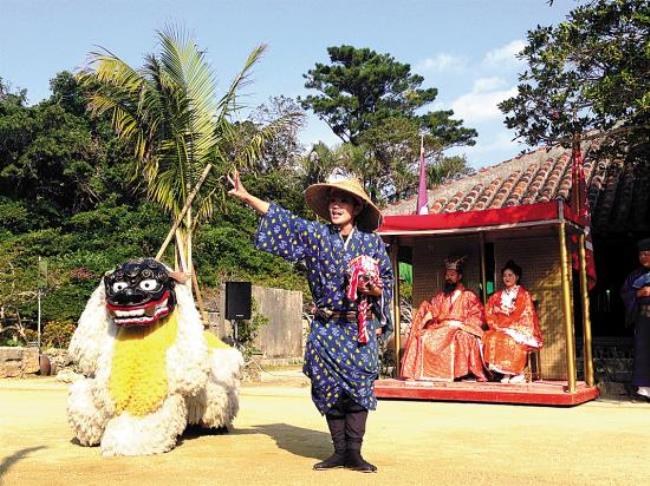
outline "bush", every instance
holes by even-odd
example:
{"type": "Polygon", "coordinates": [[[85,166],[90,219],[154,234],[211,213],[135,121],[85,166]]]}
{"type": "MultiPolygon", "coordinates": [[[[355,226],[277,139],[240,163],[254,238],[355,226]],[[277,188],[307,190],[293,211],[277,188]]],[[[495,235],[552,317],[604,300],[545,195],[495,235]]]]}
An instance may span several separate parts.
{"type": "Polygon", "coordinates": [[[237,321],[237,341],[246,360],[250,359],[252,355],[259,353],[259,350],[254,345],[254,341],[261,327],[268,324],[270,320],[268,317],[260,313],[258,304],[253,298],[252,305],[252,318],[247,321],[237,321]]]}
{"type": "Polygon", "coordinates": [[[51,321],[46,324],[42,334],[42,344],[44,347],[67,348],[69,344],[76,327],[72,321],[63,320],[61,321],[51,321]]]}

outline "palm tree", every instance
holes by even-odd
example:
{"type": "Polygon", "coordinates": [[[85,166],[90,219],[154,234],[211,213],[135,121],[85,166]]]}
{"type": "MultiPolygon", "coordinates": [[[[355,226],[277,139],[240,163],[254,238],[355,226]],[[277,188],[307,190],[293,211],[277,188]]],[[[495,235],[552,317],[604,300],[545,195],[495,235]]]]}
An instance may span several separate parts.
{"type": "Polygon", "coordinates": [[[176,236],[176,269],[179,265],[192,272],[192,236],[200,225],[211,217],[216,200],[223,195],[223,185],[217,173],[223,173],[230,165],[243,166],[258,156],[265,140],[274,135],[287,120],[279,120],[258,131],[243,145],[239,139],[236,144],[242,148],[234,155],[227,149],[233,145],[238,132],[231,118],[238,108],[237,101],[238,90],[247,83],[252,68],[265,51],[266,45],[259,45],[250,53],[241,71],[237,74],[224,95],[217,100],[213,74],[203,53],[185,32],[170,27],[156,33],[160,43],[160,53],[146,55],[142,68],[135,69],[106,49],[91,53],[89,67],[77,74],[89,93],[88,108],[96,115],[109,114],[118,136],[133,145],[135,156],[133,171],[134,183],[143,183],[151,200],[157,203],[175,220],[179,217],[205,167],[217,166],[208,175],[181,224],[176,236]]]}

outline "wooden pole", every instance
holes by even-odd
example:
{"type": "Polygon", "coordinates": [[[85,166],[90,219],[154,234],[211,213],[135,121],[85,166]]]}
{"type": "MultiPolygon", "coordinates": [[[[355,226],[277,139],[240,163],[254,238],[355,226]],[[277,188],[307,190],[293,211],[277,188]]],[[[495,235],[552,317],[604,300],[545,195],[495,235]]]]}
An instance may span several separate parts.
{"type": "Polygon", "coordinates": [[[586,261],[585,234],[583,231],[579,236],[580,277],[580,285],[583,320],[582,318],[583,332],[584,373],[585,375],[585,381],[587,386],[594,386],[594,375],[592,349],[592,340],[590,314],[590,307],[588,283],[586,267],[586,261]]]}
{"type": "Polygon", "coordinates": [[[182,238],[181,230],[178,227],[175,232],[176,251],[177,255],[180,265],[180,270],[183,272],[187,272],[188,266],[185,257],[185,250],[182,238]]]}
{"type": "MultiPolygon", "coordinates": [[[[194,294],[204,323],[204,327],[209,326],[208,314],[207,314],[199,287],[197,278],[193,270],[190,275],[192,280],[190,288],[194,290],[194,294]]],[[[193,268],[193,265],[190,266],[185,259],[185,251],[182,240],[182,235],[180,229],[176,229],[176,246],[178,258],[181,266],[181,271],[187,272],[189,268],[193,268]]]]}
{"type": "Polygon", "coordinates": [[[487,302],[487,277],[486,272],[485,249],[485,236],[484,232],[479,232],[479,243],[480,265],[481,276],[482,296],[484,306],[487,302]]]}
{"type": "Polygon", "coordinates": [[[391,246],[390,249],[391,264],[393,268],[394,280],[392,306],[393,314],[394,336],[395,373],[395,377],[399,377],[399,371],[401,367],[401,338],[400,305],[400,280],[398,254],[399,246],[396,239],[391,246]]]}
{"type": "Polygon", "coordinates": [[[199,308],[203,321],[204,326],[205,328],[209,327],[209,317],[206,311],[204,303],[195,272],[192,272],[191,276],[192,280],[192,283],[199,308]]]}
{"type": "Polygon", "coordinates": [[[566,237],[566,223],[562,221],[559,227],[560,253],[563,308],[566,339],[567,380],[567,392],[575,394],[576,388],[575,338],[573,324],[573,314],[571,306],[570,269],[568,259],[568,255],[566,237]]]}
{"type": "Polygon", "coordinates": [[[160,260],[161,258],[175,234],[176,230],[182,222],[193,201],[212,168],[212,164],[208,164],[204,169],[196,185],[189,195],[186,202],[164,241],[155,258],[156,260],[160,260]]]}

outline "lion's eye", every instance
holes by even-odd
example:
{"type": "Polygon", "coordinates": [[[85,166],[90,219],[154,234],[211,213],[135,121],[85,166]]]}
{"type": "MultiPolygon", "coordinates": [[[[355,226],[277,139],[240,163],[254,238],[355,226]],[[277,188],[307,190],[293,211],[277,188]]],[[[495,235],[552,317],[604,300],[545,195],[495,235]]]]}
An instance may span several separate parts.
{"type": "Polygon", "coordinates": [[[159,284],[158,283],[155,279],[148,279],[141,281],[139,284],[140,289],[147,291],[151,291],[157,288],[159,284]]]}
{"type": "Polygon", "coordinates": [[[117,282],[113,283],[112,288],[113,292],[119,292],[127,288],[128,287],[128,283],[123,281],[119,281],[121,282],[117,282]]]}

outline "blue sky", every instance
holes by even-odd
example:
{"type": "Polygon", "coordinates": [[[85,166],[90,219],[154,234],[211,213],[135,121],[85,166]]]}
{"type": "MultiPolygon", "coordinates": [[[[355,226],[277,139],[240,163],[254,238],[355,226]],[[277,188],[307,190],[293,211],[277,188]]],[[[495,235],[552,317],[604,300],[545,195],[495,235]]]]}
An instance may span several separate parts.
{"type": "MultiPolygon", "coordinates": [[[[513,55],[523,47],[526,32],[538,25],[549,25],[562,21],[576,2],[569,0],[556,0],[551,8],[545,0],[330,0],[317,2],[313,0],[168,1],[138,0],[0,0],[0,76],[15,88],[27,88],[30,102],[34,103],[49,95],[49,79],[60,70],[74,70],[84,65],[88,53],[98,45],[109,49],[133,65],[139,65],[144,54],[156,50],[155,30],[171,23],[184,25],[207,52],[207,57],[215,72],[218,92],[222,93],[253,47],[260,43],[269,44],[269,50],[254,72],[254,83],[246,88],[245,104],[254,107],[276,95],[296,96],[305,94],[303,74],[318,62],[327,62],[326,47],[343,43],[389,53],[425,78],[424,87],[437,87],[440,94],[431,109],[453,109],[457,117],[480,132],[476,147],[459,149],[475,167],[490,165],[515,156],[524,147],[511,141],[514,135],[503,126],[503,117],[496,108],[497,102],[513,94],[522,65],[513,55]]],[[[312,116],[299,136],[305,145],[321,140],[331,145],[338,141],[325,124],[312,116]]]]}

